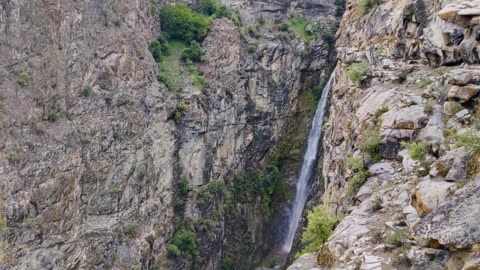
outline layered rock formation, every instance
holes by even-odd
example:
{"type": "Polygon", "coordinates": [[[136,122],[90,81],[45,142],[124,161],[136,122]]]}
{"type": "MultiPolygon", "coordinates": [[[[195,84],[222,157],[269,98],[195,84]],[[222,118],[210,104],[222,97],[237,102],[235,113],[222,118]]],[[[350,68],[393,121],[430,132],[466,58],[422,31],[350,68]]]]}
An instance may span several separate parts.
{"type": "MultiPolygon", "coordinates": [[[[253,38],[226,19],[215,19],[202,45],[208,60],[199,66],[209,85],[201,92],[189,81],[188,72],[182,66],[183,86],[178,95],[168,92],[163,84],[157,81],[157,66],[148,49],[148,44],[159,35],[160,27],[157,12],[160,4],[155,1],[50,1],[36,0],[31,1],[1,1],[0,6],[0,43],[1,137],[0,231],[2,235],[0,258],[0,269],[186,269],[194,266],[166,258],[166,248],[172,236],[186,220],[204,224],[210,222],[211,210],[197,207],[197,191],[213,180],[225,181],[235,171],[261,170],[267,155],[284,134],[291,119],[307,125],[310,120],[297,118],[311,113],[299,99],[310,87],[323,82],[328,75],[330,54],[329,45],[319,35],[308,44],[290,30],[282,37],[277,25],[291,16],[304,16],[312,23],[322,20],[334,28],[334,1],[318,3],[303,1],[292,3],[258,1],[226,3],[242,15],[244,29],[262,17],[268,22],[259,27],[253,38]],[[182,179],[186,179],[190,188],[184,196],[185,208],[180,214],[174,208],[182,179]],[[174,116],[181,106],[181,120],[174,116]]],[[[270,243],[265,241],[263,213],[256,206],[236,205],[235,209],[243,216],[240,220],[219,213],[208,230],[198,230],[197,243],[202,259],[197,267],[204,269],[219,269],[227,244],[235,247],[237,239],[248,239],[252,253],[259,256],[270,243]]],[[[254,260],[246,255],[232,257],[233,263],[249,268],[254,260]]]]}
{"type": "Polygon", "coordinates": [[[478,77],[480,73],[478,57],[478,25],[477,21],[479,3],[475,1],[384,1],[376,5],[372,4],[367,11],[359,9],[362,1],[347,1],[347,10],[337,34],[337,47],[340,63],[335,73],[337,84],[333,94],[329,121],[325,130],[323,173],[326,177],[324,202],[340,215],[346,215],[337,226],[333,234],[317,255],[315,265],[310,254],[304,255],[287,269],[476,269],[480,267],[478,249],[480,222],[472,217],[478,212],[478,152],[476,147],[479,136],[477,123],[478,77]],[[353,157],[364,161],[369,173],[362,186],[352,194],[352,186],[356,184],[358,171],[352,170],[348,160],[353,157]],[[372,144],[382,160],[372,154],[372,144]]]}

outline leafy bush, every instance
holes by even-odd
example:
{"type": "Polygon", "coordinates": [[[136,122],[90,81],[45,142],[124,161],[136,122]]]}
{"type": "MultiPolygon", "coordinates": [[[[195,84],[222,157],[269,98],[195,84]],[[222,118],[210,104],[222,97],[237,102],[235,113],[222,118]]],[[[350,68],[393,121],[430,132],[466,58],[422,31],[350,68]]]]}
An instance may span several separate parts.
{"type": "Polygon", "coordinates": [[[218,181],[213,181],[205,185],[200,188],[197,194],[197,205],[200,207],[204,207],[211,203],[215,200],[221,201],[223,204],[228,206],[232,200],[232,195],[230,191],[227,187],[224,182],[218,181]]]}
{"type": "Polygon", "coordinates": [[[209,16],[214,15],[218,8],[218,4],[213,0],[201,0],[199,3],[198,8],[198,12],[209,16]]]}
{"type": "Polygon", "coordinates": [[[354,175],[348,182],[348,184],[346,190],[346,194],[350,196],[355,196],[363,185],[365,184],[368,179],[370,175],[368,171],[369,170],[364,169],[358,171],[354,173],[354,175]]]}
{"type": "Polygon", "coordinates": [[[378,122],[378,119],[385,113],[389,111],[389,110],[388,106],[382,106],[382,107],[376,110],[373,116],[373,120],[374,122],[378,122]]]}
{"type": "Polygon", "coordinates": [[[424,112],[428,114],[432,114],[434,110],[433,103],[429,101],[425,104],[424,111],[424,112]]]}
{"type": "Polygon", "coordinates": [[[137,228],[138,227],[137,224],[128,222],[130,223],[125,224],[123,228],[123,231],[125,235],[130,236],[134,236],[136,234],[137,228]]]}
{"type": "Polygon", "coordinates": [[[82,92],[82,95],[85,97],[89,97],[93,94],[93,90],[90,86],[86,86],[86,88],[85,86],[82,92]]]}
{"type": "Polygon", "coordinates": [[[470,131],[463,132],[455,136],[456,143],[454,144],[458,147],[465,147],[465,149],[475,155],[479,155],[480,153],[480,134],[476,132],[469,130],[470,131]]]}
{"type": "Polygon", "coordinates": [[[348,78],[355,84],[359,86],[362,81],[364,77],[367,73],[369,69],[368,63],[365,59],[363,62],[354,64],[350,66],[347,70],[347,74],[348,78]]]}
{"type": "Polygon", "coordinates": [[[397,229],[395,230],[394,230],[392,234],[388,237],[387,242],[389,244],[394,245],[398,247],[402,247],[404,245],[408,243],[408,239],[406,235],[402,230],[397,229]]]}
{"type": "Polygon", "coordinates": [[[307,246],[300,253],[316,252],[324,242],[326,242],[332,233],[334,228],[338,221],[338,218],[326,207],[322,205],[318,205],[311,210],[308,214],[307,218],[308,220],[308,224],[305,230],[302,234],[302,243],[307,244],[307,246]]]}
{"type": "Polygon", "coordinates": [[[241,25],[241,21],[240,17],[236,14],[230,9],[226,6],[222,4],[220,4],[217,8],[217,9],[214,15],[218,18],[223,18],[221,17],[227,18],[234,22],[234,23],[237,27],[241,25]]]}
{"type": "Polygon", "coordinates": [[[182,116],[190,109],[188,105],[185,102],[181,101],[179,102],[178,102],[176,106],[175,117],[175,121],[178,122],[180,121],[182,116]]]}
{"type": "Polygon", "coordinates": [[[280,174],[277,166],[273,164],[269,164],[263,172],[238,173],[234,176],[233,183],[233,194],[236,201],[242,203],[255,202],[257,198],[260,198],[262,205],[262,210],[267,218],[270,214],[270,206],[276,195],[285,195],[283,188],[277,185],[281,185],[280,174]]]}
{"type": "Polygon", "coordinates": [[[19,157],[16,151],[9,151],[7,154],[7,159],[11,162],[15,162],[19,160],[19,157]]]}
{"type": "Polygon", "coordinates": [[[53,122],[58,120],[60,117],[60,110],[58,109],[51,109],[48,114],[47,117],[48,120],[53,122]]]}
{"type": "Polygon", "coordinates": [[[381,0],[360,0],[358,5],[357,8],[360,14],[365,15],[368,13],[381,3],[381,0]]]}
{"type": "Polygon", "coordinates": [[[185,177],[183,177],[181,181],[177,184],[177,192],[175,200],[175,209],[178,210],[182,210],[188,197],[188,195],[191,189],[190,187],[189,180],[185,177]]]}
{"type": "Polygon", "coordinates": [[[25,87],[29,85],[29,78],[27,73],[21,73],[18,78],[17,80],[17,84],[22,87],[25,87]]]}
{"type": "Polygon", "coordinates": [[[167,247],[168,256],[172,258],[180,257],[188,262],[193,264],[197,263],[201,260],[197,245],[197,240],[196,242],[197,236],[193,231],[189,229],[182,229],[178,230],[170,240],[167,247]]]}
{"type": "Polygon", "coordinates": [[[189,44],[191,45],[185,49],[182,54],[182,59],[186,61],[191,60],[189,61],[196,62],[201,62],[204,54],[202,49],[199,43],[195,41],[193,41],[189,44]]]}
{"type": "Polygon", "coordinates": [[[381,136],[378,130],[374,129],[366,129],[363,134],[359,144],[359,148],[362,153],[363,154],[370,158],[373,162],[377,162],[381,160],[382,156],[380,152],[381,148],[382,141],[381,136]]]}
{"type": "Polygon", "coordinates": [[[417,160],[423,160],[430,150],[430,146],[427,143],[423,142],[403,142],[402,141],[401,146],[406,148],[409,151],[409,155],[412,159],[417,160]]]}
{"type": "Polygon", "coordinates": [[[151,42],[149,46],[149,50],[151,53],[153,57],[157,63],[161,61],[161,45],[159,41],[155,40],[156,41],[151,42]]]}
{"type": "Polygon", "coordinates": [[[195,40],[200,42],[206,35],[209,28],[211,19],[207,16],[194,12],[184,4],[180,3],[168,4],[164,6],[160,12],[160,17],[162,25],[162,30],[166,32],[171,38],[176,38],[188,42],[195,40]]]}

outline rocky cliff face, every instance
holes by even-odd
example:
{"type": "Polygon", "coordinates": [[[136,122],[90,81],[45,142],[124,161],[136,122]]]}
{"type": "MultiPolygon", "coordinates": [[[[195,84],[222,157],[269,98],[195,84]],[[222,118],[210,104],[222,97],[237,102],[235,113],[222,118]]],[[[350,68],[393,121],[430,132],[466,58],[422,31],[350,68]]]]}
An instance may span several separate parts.
{"type": "Polygon", "coordinates": [[[478,22],[480,6],[478,1],[363,1],[347,0],[347,9],[337,34],[336,46],[339,60],[335,73],[337,83],[331,100],[330,117],[325,131],[323,173],[326,179],[323,202],[339,215],[345,215],[328,241],[317,254],[305,254],[287,269],[479,269],[480,222],[472,217],[478,214],[478,137],[478,129],[479,49],[478,22]]]}
{"type": "MultiPolygon", "coordinates": [[[[268,245],[263,214],[257,205],[236,204],[234,209],[242,216],[238,220],[219,210],[216,199],[210,198],[213,208],[198,207],[198,191],[215,179],[225,183],[235,172],[261,170],[268,154],[280,140],[292,122],[309,124],[307,118],[298,117],[310,114],[305,96],[309,88],[324,81],[328,74],[331,51],[321,35],[307,42],[291,31],[281,35],[277,25],[292,15],[306,17],[310,23],[321,21],[326,28],[334,26],[334,1],[265,2],[261,1],[226,3],[241,14],[245,27],[255,24],[261,16],[267,22],[253,35],[245,35],[228,19],[215,19],[202,45],[208,60],[199,66],[209,85],[201,92],[190,83],[184,66],[182,72],[185,83],[177,95],[168,92],[163,84],[157,81],[157,66],[148,49],[148,44],[159,35],[160,29],[156,1],[53,1],[35,0],[31,1],[0,1],[0,44],[1,138],[0,230],[1,236],[0,269],[185,269],[193,267],[181,260],[171,260],[166,257],[166,247],[173,234],[187,222],[195,225],[202,260],[196,267],[203,269],[219,269],[228,245],[235,246],[240,239],[249,239],[248,252],[261,254],[262,248],[268,245]],[[185,205],[181,212],[175,209],[181,180],[185,178],[190,188],[184,195],[185,205]],[[181,120],[174,117],[180,103],[183,108],[181,120]],[[197,224],[210,224],[202,230],[197,224]]],[[[241,256],[233,255],[233,263],[247,268],[255,261],[245,253],[241,256]]],[[[302,137],[302,131],[293,134],[302,137]]]]}

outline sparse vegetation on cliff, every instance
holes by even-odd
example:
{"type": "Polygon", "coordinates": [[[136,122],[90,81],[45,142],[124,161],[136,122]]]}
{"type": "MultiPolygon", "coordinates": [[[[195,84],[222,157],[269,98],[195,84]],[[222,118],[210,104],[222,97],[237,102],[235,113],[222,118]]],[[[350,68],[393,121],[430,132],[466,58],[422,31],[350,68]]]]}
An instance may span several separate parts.
{"type": "Polygon", "coordinates": [[[358,4],[357,9],[360,14],[365,15],[372,11],[375,8],[383,1],[381,0],[360,0],[358,4]]]}
{"type": "Polygon", "coordinates": [[[417,160],[423,160],[430,150],[430,146],[427,143],[423,142],[402,142],[401,145],[409,151],[409,155],[412,159],[417,160]]]}
{"type": "Polygon", "coordinates": [[[355,84],[358,85],[362,82],[367,73],[369,69],[369,65],[367,61],[365,60],[362,62],[353,64],[347,68],[347,75],[350,80],[355,84]]]}
{"type": "Polygon", "coordinates": [[[319,250],[323,243],[325,243],[333,232],[335,226],[339,220],[326,206],[322,205],[318,205],[309,212],[307,217],[308,221],[308,225],[307,226],[302,234],[302,243],[307,244],[307,246],[298,253],[296,255],[297,257],[304,253],[315,252],[319,250]]]}

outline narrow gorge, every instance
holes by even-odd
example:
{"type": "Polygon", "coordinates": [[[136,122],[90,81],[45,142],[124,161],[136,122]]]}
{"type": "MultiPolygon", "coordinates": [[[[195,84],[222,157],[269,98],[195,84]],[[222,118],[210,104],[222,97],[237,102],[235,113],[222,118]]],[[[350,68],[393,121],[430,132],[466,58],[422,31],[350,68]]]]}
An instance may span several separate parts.
{"type": "Polygon", "coordinates": [[[480,0],[308,0],[286,1],[256,0],[85,0],[0,0],[0,269],[43,269],[302,270],[351,269],[480,270],[480,81],[480,0]]]}

